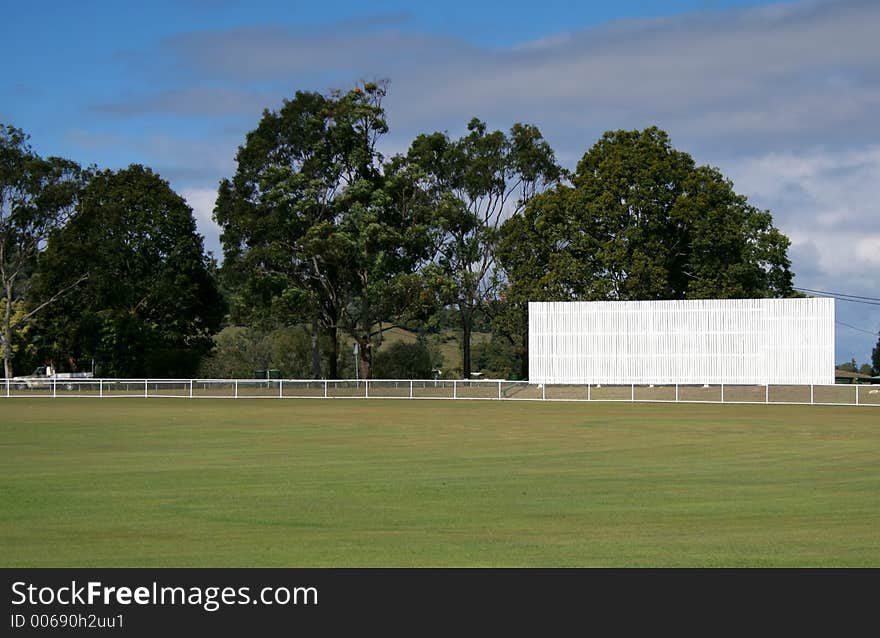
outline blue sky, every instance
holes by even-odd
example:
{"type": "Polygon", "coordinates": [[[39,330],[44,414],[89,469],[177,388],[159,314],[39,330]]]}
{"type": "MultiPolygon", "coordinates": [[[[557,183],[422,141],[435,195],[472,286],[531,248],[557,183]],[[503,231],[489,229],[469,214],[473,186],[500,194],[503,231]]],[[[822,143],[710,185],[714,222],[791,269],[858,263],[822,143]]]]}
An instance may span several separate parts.
{"type": "MultiPolygon", "coordinates": [[[[880,4],[874,0],[812,0],[788,2],[673,0],[662,2],[434,2],[237,2],[214,0],[138,3],[88,2],[7,4],[0,30],[0,52],[6,62],[0,90],[0,121],[27,130],[36,151],[113,169],[140,162],[160,172],[191,203],[208,248],[219,255],[218,232],[210,217],[217,180],[234,172],[234,152],[265,108],[276,108],[298,89],[323,91],[350,86],[360,79],[389,78],[392,86],[386,103],[391,129],[383,149],[386,154],[403,151],[415,134],[439,129],[458,135],[472,115],[502,129],[519,120],[537,125],[553,145],[561,162],[571,167],[604,130],[658,125],[670,132],[674,145],[702,163],[717,166],[753,204],[772,210],[778,226],[790,237],[797,286],[880,298],[880,58],[880,4]]],[[[837,359],[866,361],[877,337],[838,324],[837,359]]],[[[880,330],[880,306],[837,302],[838,319],[868,332],[880,330]]]]}

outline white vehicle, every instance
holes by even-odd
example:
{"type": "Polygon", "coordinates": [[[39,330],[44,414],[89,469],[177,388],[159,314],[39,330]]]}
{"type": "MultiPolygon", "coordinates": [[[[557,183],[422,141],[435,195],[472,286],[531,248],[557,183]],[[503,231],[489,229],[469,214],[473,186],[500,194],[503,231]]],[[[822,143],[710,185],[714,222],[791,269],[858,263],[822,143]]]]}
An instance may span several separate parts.
{"type": "Polygon", "coordinates": [[[26,388],[30,389],[51,387],[53,380],[57,384],[61,384],[67,390],[73,390],[75,386],[72,380],[93,378],[93,374],[89,372],[59,373],[55,372],[51,366],[42,366],[35,369],[31,375],[15,377],[11,380],[20,389],[26,388]]]}

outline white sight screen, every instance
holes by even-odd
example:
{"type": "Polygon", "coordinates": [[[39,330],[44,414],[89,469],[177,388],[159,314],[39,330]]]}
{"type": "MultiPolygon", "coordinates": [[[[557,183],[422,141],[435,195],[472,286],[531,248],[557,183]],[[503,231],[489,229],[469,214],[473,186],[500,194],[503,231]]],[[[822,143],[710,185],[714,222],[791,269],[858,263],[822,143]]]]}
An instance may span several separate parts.
{"type": "Polygon", "coordinates": [[[529,302],[529,374],[531,383],[554,384],[834,384],[834,300],[826,298],[768,299],[574,302],[529,302]]]}

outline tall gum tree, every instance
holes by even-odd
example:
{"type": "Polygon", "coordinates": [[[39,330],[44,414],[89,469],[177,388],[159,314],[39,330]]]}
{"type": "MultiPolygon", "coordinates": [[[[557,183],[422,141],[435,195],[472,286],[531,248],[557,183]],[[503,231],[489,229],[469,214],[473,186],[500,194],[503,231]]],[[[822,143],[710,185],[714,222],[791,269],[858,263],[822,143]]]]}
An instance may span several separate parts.
{"type": "Polygon", "coordinates": [[[83,173],[78,165],[71,161],[54,157],[43,159],[32,150],[28,142],[29,137],[21,130],[10,126],[0,125],[0,313],[0,341],[6,379],[13,376],[12,360],[16,334],[28,325],[42,311],[84,280],[82,273],[58,288],[44,290],[42,296],[33,295],[31,289],[32,276],[39,255],[44,249],[49,235],[66,224],[75,211],[75,206],[83,181],[83,173]]]}
{"type": "Polygon", "coordinates": [[[336,255],[312,254],[316,245],[314,227],[332,223],[335,216],[333,204],[339,191],[353,178],[354,170],[350,162],[342,161],[342,149],[335,148],[329,137],[334,124],[331,112],[332,98],[317,93],[300,91],[277,112],[265,110],[256,129],[250,132],[236,155],[237,169],[234,176],[221,182],[213,216],[222,229],[221,239],[224,251],[223,277],[230,289],[233,315],[244,322],[273,321],[286,325],[307,321],[311,328],[313,377],[321,377],[318,337],[320,328],[330,336],[334,351],[329,360],[329,376],[336,377],[336,329],[341,305],[342,289],[336,269],[336,255]]]}
{"type": "Polygon", "coordinates": [[[465,379],[472,373],[471,342],[474,324],[478,313],[490,311],[497,291],[496,260],[500,226],[508,218],[516,217],[535,194],[556,183],[563,174],[549,145],[535,126],[517,123],[507,132],[488,130],[485,123],[475,118],[469,122],[466,135],[454,140],[445,133],[438,132],[418,136],[411,145],[406,158],[424,171],[438,206],[438,223],[443,237],[436,251],[435,262],[447,282],[436,284],[443,304],[453,306],[457,312],[462,333],[462,372],[465,379]]]}
{"type": "Polygon", "coordinates": [[[237,170],[232,179],[221,182],[214,218],[221,226],[225,256],[223,272],[233,291],[233,302],[244,320],[311,325],[313,333],[313,377],[321,376],[317,347],[317,331],[322,331],[330,345],[326,369],[328,378],[338,378],[339,334],[340,329],[358,343],[360,375],[371,377],[373,341],[382,329],[376,325],[403,312],[422,296],[418,273],[429,251],[431,232],[427,197],[418,183],[422,176],[397,160],[385,164],[375,146],[388,129],[382,102],[387,90],[384,83],[367,83],[345,93],[335,92],[328,95],[300,91],[278,111],[265,111],[257,128],[250,133],[237,155],[237,170]]]}

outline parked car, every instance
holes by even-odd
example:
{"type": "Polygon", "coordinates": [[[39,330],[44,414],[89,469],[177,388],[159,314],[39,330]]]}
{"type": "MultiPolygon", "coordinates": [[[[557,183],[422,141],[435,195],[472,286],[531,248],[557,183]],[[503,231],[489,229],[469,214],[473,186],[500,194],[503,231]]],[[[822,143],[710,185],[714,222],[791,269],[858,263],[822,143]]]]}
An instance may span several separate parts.
{"type": "Polygon", "coordinates": [[[66,390],[73,390],[75,386],[75,380],[92,378],[93,374],[89,372],[58,373],[50,366],[42,366],[35,369],[30,375],[24,376],[13,377],[12,381],[13,385],[19,389],[34,389],[51,387],[53,382],[57,383],[61,382],[66,390]]]}

